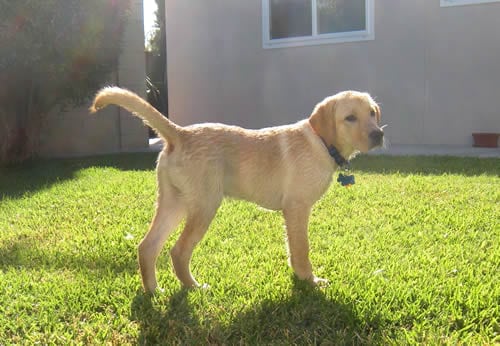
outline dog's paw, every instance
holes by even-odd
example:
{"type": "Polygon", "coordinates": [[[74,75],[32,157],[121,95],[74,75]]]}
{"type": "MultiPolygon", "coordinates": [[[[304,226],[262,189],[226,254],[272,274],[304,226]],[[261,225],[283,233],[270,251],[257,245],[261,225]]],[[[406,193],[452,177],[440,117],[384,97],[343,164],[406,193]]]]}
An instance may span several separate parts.
{"type": "Polygon", "coordinates": [[[189,289],[196,289],[205,290],[210,288],[210,285],[206,283],[201,284],[197,282],[195,282],[188,285],[183,285],[184,288],[189,289]]]}
{"type": "Polygon", "coordinates": [[[311,280],[311,284],[316,287],[326,287],[329,285],[329,281],[326,279],[314,276],[313,277],[311,280]]]}
{"type": "Polygon", "coordinates": [[[165,289],[159,287],[155,287],[155,288],[151,290],[149,289],[144,289],[143,292],[144,295],[149,297],[151,298],[155,296],[162,295],[166,294],[165,293],[165,289]]]}
{"type": "Polygon", "coordinates": [[[206,283],[201,284],[200,285],[197,281],[196,284],[191,286],[190,288],[193,289],[206,290],[210,288],[210,285],[206,283]]]}

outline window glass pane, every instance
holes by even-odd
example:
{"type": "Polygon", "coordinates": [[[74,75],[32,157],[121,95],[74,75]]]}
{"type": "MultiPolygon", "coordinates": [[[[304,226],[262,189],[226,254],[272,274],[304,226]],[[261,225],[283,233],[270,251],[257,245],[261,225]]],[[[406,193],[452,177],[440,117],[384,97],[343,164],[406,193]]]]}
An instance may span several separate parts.
{"type": "Polygon", "coordinates": [[[270,38],[275,39],[305,36],[312,36],[312,7],[311,0],[270,0],[270,38]]]}
{"type": "Polygon", "coordinates": [[[318,33],[320,34],[359,31],[366,30],[366,4],[365,0],[317,0],[318,33]]]}

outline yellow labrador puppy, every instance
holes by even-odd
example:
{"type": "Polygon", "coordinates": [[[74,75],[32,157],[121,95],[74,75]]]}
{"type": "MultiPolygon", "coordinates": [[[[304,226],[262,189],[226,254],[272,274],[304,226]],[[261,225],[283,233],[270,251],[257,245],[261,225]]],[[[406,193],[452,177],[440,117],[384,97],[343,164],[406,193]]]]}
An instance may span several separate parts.
{"type": "Polygon", "coordinates": [[[334,171],[345,164],[358,152],[365,152],[383,144],[383,130],[379,127],[380,109],[369,94],[352,91],[345,91],[325,99],[316,106],[309,118],[290,125],[254,130],[220,124],[201,124],[184,127],[175,124],[134,93],[117,87],[108,87],[99,91],[90,110],[93,112],[110,104],[120,105],[141,118],[163,138],[165,145],[157,164],[158,195],[155,215],[148,232],[139,245],[138,255],[144,289],[152,293],[157,287],[155,268],[157,258],[166,240],[182,219],[186,219],[185,228],[170,253],[175,273],[182,284],[188,287],[200,286],[190,271],[190,261],[194,247],[204,236],[224,196],[255,202],[264,208],[282,211],[285,219],[290,263],[297,277],[315,284],[327,281],[314,275],[309,257],[308,230],[308,219],[313,205],[329,187],[334,171]]]}

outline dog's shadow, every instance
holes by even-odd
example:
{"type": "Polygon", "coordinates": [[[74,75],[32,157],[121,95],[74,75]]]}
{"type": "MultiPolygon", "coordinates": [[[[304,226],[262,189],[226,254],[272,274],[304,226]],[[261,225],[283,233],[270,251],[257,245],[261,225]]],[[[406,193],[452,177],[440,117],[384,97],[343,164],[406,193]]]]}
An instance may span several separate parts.
{"type": "Polygon", "coordinates": [[[138,292],[132,303],[131,310],[131,320],[138,322],[140,326],[140,334],[138,340],[139,345],[171,344],[175,340],[180,341],[184,338],[188,337],[188,329],[195,330],[199,329],[199,322],[188,303],[188,289],[181,289],[170,297],[168,305],[165,308],[156,306],[154,303],[155,297],[149,294],[138,292]]]}
{"type": "Polygon", "coordinates": [[[141,326],[138,344],[193,344],[197,343],[208,344],[376,344],[380,341],[379,321],[375,320],[358,319],[353,306],[327,297],[322,290],[313,288],[295,279],[291,293],[281,299],[268,299],[249,307],[243,312],[237,314],[229,321],[209,320],[206,315],[198,316],[189,300],[189,290],[181,289],[175,292],[164,307],[155,306],[154,297],[140,293],[134,299],[131,309],[131,318],[141,326]]]}

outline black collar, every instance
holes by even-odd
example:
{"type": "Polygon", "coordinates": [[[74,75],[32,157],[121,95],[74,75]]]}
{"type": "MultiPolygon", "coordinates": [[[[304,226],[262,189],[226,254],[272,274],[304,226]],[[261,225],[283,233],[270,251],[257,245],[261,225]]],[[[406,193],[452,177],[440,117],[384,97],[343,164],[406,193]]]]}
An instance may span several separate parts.
{"type": "Polygon", "coordinates": [[[330,155],[334,160],[337,165],[341,168],[345,168],[347,171],[350,167],[350,162],[344,158],[336,148],[332,145],[329,146],[323,138],[323,137],[318,134],[311,125],[311,128],[315,134],[319,137],[325,146],[325,147],[328,151],[330,155]]]}
{"type": "Polygon", "coordinates": [[[349,169],[350,166],[350,162],[344,158],[336,148],[335,146],[331,145],[329,146],[322,137],[318,135],[318,136],[322,141],[328,151],[330,155],[334,160],[337,165],[341,168],[344,168],[349,169]]]}
{"type": "Polygon", "coordinates": [[[332,146],[327,146],[325,142],[325,145],[327,148],[330,155],[334,160],[339,167],[344,168],[348,168],[350,164],[348,160],[345,159],[335,147],[336,146],[330,145],[332,146]]]}
{"type": "Polygon", "coordinates": [[[344,158],[336,148],[335,146],[331,145],[329,146],[322,137],[318,135],[318,136],[322,141],[331,157],[333,158],[335,162],[340,168],[345,170],[346,174],[340,173],[337,181],[343,186],[348,187],[354,185],[355,183],[354,175],[348,173],[350,170],[350,162],[344,158]]]}

